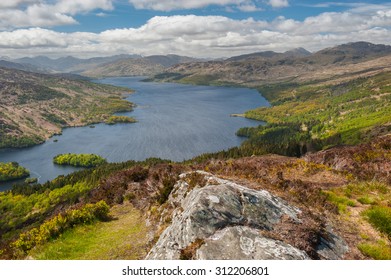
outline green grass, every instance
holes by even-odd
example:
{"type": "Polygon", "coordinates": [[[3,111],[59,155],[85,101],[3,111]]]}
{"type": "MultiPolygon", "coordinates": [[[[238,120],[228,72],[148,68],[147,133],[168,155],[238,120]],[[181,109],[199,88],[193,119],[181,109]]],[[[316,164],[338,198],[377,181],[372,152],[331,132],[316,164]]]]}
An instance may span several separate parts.
{"type": "Polygon", "coordinates": [[[371,181],[369,182],[358,182],[352,183],[342,187],[333,189],[328,191],[324,191],[329,201],[338,207],[339,213],[343,213],[347,211],[347,207],[356,207],[358,202],[363,205],[377,205],[386,204],[391,202],[391,191],[389,186],[383,183],[375,181],[371,181]]]}
{"type": "Polygon", "coordinates": [[[342,187],[332,189],[326,192],[328,200],[337,206],[340,214],[343,214],[345,218],[349,220],[352,212],[347,208],[353,206],[360,207],[360,214],[356,217],[358,225],[363,224],[367,224],[380,234],[379,236],[370,238],[367,234],[362,235],[363,242],[356,247],[366,256],[378,260],[391,260],[391,247],[389,243],[391,239],[391,207],[391,187],[381,182],[371,181],[369,182],[360,182],[352,183],[342,187]]]}
{"type": "Polygon", "coordinates": [[[375,203],[375,199],[369,196],[370,195],[366,195],[364,196],[359,198],[356,200],[362,204],[367,205],[371,205],[375,203]]]}
{"type": "Polygon", "coordinates": [[[358,248],[365,256],[370,257],[376,260],[391,260],[391,248],[389,244],[388,244],[384,241],[379,241],[376,243],[362,243],[358,245],[358,248]]]}
{"type": "Polygon", "coordinates": [[[347,211],[347,206],[353,207],[356,206],[356,202],[343,196],[340,196],[332,192],[325,192],[327,191],[323,192],[327,195],[328,202],[329,201],[338,207],[338,209],[339,213],[343,213],[347,211]]]}
{"type": "Polygon", "coordinates": [[[391,208],[386,206],[373,206],[373,207],[365,211],[364,211],[363,215],[368,218],[368,221],[377,229],[381,232],[385,234],[391,239],[391,208]]]}
{"type": "Polygon", "coordinates": [[[95,224],[80,226],[74,228],[62,234],[59,238],[41,246],[37,247],[30,252],[30,256],[35,259],[46,260],[95,260],[118,259],[139,259],[144,257],[146,252],[147,234],[147,229],[139,211],[132,207],[128,202],[123,205],[116,205],[111,211],[111,215],[115,218],[107,222],[99,222],[95,224]]]}

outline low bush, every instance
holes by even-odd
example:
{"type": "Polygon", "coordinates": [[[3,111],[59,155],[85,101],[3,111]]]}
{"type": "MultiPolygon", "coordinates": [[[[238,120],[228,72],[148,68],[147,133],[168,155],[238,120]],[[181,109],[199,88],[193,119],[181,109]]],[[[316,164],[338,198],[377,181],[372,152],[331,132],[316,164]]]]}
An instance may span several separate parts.
{"type": "Polygon", "coordinates": [[[34,228],[25,233],[20,234],[19,238],[10,245],[19,253],[25,254],[37,245],[43,244],[49,240],[57,237],[66,230],[79,224],[86,224],[91,223],[97,220],[107,220],[109,216],[109,207],[103,200],[95,204],[87,204],[83,207],[79,209],[68,210],[64,214],[60,214],[45,222],[38,228],[34,228]]]}

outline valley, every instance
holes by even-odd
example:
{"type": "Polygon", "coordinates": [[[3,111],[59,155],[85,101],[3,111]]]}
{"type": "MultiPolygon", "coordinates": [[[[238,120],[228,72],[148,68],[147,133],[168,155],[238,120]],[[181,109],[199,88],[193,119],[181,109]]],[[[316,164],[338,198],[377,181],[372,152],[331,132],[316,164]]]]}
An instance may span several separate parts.
{"type": "Polygon", "coordinates": [[[36,144],[66,126],[109,121],[115,112],[133,110],[115,115],[137,119],[135,123],[65,129],[62,136],[30,149],[37,149],[35,154],[25,150],[0,151],[0,157],[18,161],[24,167],[23,158],[35,158],[38,153],[52,158],[59,153],[93,153],[108,159],[93,167],[32,184],[20,183],[0,193],[0,256],[4,259],[309,259],[331,260],[358,259],[391,259],[390,238],[391,204],[391,93],[390,46],[359,42],[341,45],[311,53],[301,48],[283,53],[261,52],[215,61],[183,61],[151,71],[136,58],[128,58],[91,69],[90,77],[137,75],[141,69],[156,75],[141,83],[140,78],[113,77],[100,80],[95,83],[4,69],[2,120],[5,143],[18,143],[12,137],[35,139],[36,144]],[[17,75],[34,84],[35,88],[14,82],[11,75],[17,75]],[[41,117],[47,124],[33,127],[41,117]],[[123,94],[131,92],[130,88],[137,91],[123,100],[123,94]],[[27,114],[15,118],[18,109],[27,114]],[[111,246],[100,246],[100,240],[104,240],[111,246]],[[35,112],[30,122],[30,131],[27,116],[35,112]],[[50,125],[58,129],[48,130],[50,125]],[[122,251],[111,248],[127,248],[122,251]]]}

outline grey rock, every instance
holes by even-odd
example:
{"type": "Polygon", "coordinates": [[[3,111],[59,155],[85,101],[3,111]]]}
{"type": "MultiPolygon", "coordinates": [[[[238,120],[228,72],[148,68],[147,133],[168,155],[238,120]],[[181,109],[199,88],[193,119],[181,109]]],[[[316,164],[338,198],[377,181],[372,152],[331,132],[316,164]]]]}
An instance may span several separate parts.
{"type": "Polygon", "coordinates": [[[348,252],[349,248],[345,241],[340,237],[336,235],[333,233],[331,228],[329,227],[327,230],[327,236],[326,238],[322,237],[320,238],[320,242],[316,249],[318,254],[322,259],[329,260],[337,260],[342,258],[344,254],[348,252]]]}
{"type": "MultiPolygon", "coordinates": [[[[212,236],[217,232],[222,229],[240,225],[255,229],[272,230],[274,225],[279,222],[282,216],[286,215],[296,222],[300,222],[297,216],[300,212],[300,210],[289,205],[284,201],[263,190],[256,191],[237,184],[233,182],[215,177],[208,173],[202,172],[198,172],[204,175],[209,183],[202,188],[196,188],[190,191],[188,184],[183,180],[178,181],[169,199],[169,203],[177,209],[173,212],[172,223],[161,235],[158,241],[148,254],[147,259],[179,259],[181,250],[185,248],[198,239],[206,239],[212,236]]],[[[184,178],[186,174],[180,176],[184,178]]]]}
{"type": "Polygon", "coordinates": [[[202,260],[218,259],[225,260],[245,260],[252,259],[275,260],[302,260],[309,259],[308,255],[304,252],[285,243],[261,236],[257,230],[243,226],[235,226],[226,228],[217,232],[212,236],[206,239],[204,244],[197,250],[196,258],[202,260]]]}

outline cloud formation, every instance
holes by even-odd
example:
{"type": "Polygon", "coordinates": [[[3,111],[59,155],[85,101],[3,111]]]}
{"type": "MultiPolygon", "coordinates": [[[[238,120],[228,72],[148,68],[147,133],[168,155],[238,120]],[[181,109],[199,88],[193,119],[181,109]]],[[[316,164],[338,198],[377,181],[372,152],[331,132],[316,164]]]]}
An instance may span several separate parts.
{"type": "MultiPolygon", "coordinates": [[[[252,12],[262,10],[262,4],[266,1],[254,0],[185,0],[133,0],[129,0],[129,3],[133,5],[137,9],[146,9],[158,11],[168,11],[188,9],[197,9],[202,8],[213,5],[222,6],[231,6],[236,8],[241,11],[248,12],[252,12]]],[[[265,3],[277,8],[285,7],[289,6],[288,0],[272,0],[265,3]]]]}
{"type": "Polygon", "coordinates": [[[172,53],[198,57],[225,57],[264,50],[284,51],[298,47],[303,47],[313,51],[343,43],[357,41],[369,41],[375,43],[391,44],[391,4],[378,6],[376,10],[372,5],[366,9],[362,6],[359,10],[353,9],[343,12],[322,13],[316,16],[308,17],[301,21],[282,17],[278,17],[271,21],[260,21],[250,18],[243,20],[236,20],[221,16],[200,16],[192,15],[160,16],[154,17],[140,27],[136,28],[114,29],[98,33],[81,32],[69,33],[61,33],[39,28],[24,29],[4,32],[0,32],[0,48],[2,54],[17,57],[28,55],[50,55],[54,56],[73,55],[81,57],[102,56],[124,53],[133,53],[145,55],[172,53]]]}
{"type": "Polygon", "coordinates": [[[76,24],[77,22],[73,17],[74,15],[89,12],[97,9],[108,10],[112,10],[113,8],[112,0],[58,0],[54,1],[46,0],[7,0],[0,2],[0,30],[12,29],[24,27],[49,27],[54,26],[76,24]]]}
{"type": "Polygon", "coordinates": [[[288,7],[289,5],[289,4],[288,0],[270,0],[269,2],[269,6],[270,5],[275,8],[279,8],[288,7]]]}

